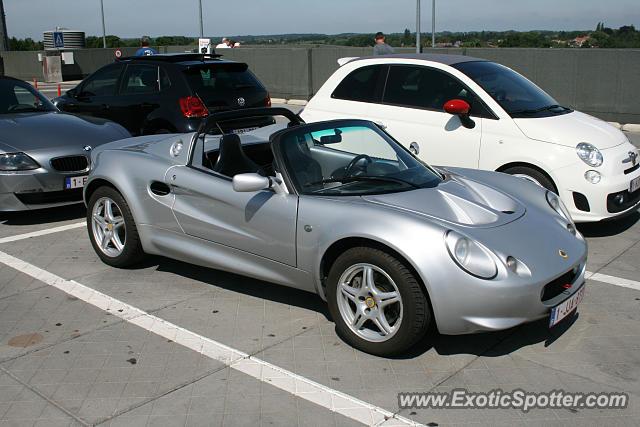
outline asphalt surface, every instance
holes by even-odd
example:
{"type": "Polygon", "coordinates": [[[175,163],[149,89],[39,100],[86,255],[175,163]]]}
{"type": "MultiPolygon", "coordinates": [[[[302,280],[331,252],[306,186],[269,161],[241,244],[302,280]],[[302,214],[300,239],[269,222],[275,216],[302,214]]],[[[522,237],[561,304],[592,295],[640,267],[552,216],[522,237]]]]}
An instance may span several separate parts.
{"type": "MultiPolygon", "coordinates": [[[[206,425],[409,425],[414,422],[426,425],[640,426],[640,240],[640,212],[613,222],[578,226],[589,242],[588,272],[585,296],[575,315],[550,330],[545,320],[500,332],[453,337],[432,332],[405,356],[391,359],[367,355],[346,345],[337,335],[324,303],[316,295],[155,256],[134,269],[112,269],[99,261],[88,240],[82,205],[65,208],[0,216],[0,426],[59,425],[206,425]],[[628,392],[630,404],[624,409],[533,409],[527,412],[516,409],[398,409],[398,392],[441,392],[461,388],[474,391],[523,389],[528,392],[572,391],[577,392],[628,392]]],[[[640,134],[630,134],[636,145],[640,145],[640,134]]],[[[287,105],[296,112],[301,106],[287,105]]]]}

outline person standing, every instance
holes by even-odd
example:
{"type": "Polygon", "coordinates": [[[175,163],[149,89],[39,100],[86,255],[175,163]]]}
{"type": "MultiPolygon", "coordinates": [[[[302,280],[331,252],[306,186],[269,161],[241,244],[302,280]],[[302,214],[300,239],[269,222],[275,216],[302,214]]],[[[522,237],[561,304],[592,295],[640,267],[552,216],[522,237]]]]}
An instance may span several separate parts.
{"type": "Polygon", "coordinates": [[[144,35],[141,39],[141,48],[137,51],[135,55],[137,56],[141,56],[156,55],[158,52],[154,49],[150,47],[149,48],[150,41],[149,37],[145,36],[144,35]]]}
{"type": "Polygon", "coordinates": [[[232,47],[228,38],[224,37],[226,38],[222,38],[222,42],[215,46],[216,49],[224,48],[228,48],[232,47]]]}
{"type": "Polygon", "coordinates": [[[392,47],[385,43],[386,37],[382,32],[378,32],[375,36],[375,43],[373,51],[373,55],[381,55],[394,54],[395,50],[392,47]]]}

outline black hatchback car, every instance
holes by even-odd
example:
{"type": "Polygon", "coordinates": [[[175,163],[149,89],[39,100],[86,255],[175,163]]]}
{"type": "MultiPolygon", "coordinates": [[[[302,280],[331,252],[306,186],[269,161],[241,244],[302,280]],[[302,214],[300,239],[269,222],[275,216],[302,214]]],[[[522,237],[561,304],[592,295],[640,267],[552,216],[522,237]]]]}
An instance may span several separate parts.
{"type": "MultiPolygon", "coordinates": [[[[134,135],[196,131],[204,117],[215,112],[242,108],[271,106],[270,94],[249,69],[247,64],[219,59],[219,55],[195,54],[173,54],[122,58],[95,71],[75,87],[52,101],[59,109],[71,113],[106,118],[121,124],[134,135]]],[[[230,122],[221,126],[226,133],[232,129],[237,133],[274,123],[272,116],[258,119],[230,122]]]]}

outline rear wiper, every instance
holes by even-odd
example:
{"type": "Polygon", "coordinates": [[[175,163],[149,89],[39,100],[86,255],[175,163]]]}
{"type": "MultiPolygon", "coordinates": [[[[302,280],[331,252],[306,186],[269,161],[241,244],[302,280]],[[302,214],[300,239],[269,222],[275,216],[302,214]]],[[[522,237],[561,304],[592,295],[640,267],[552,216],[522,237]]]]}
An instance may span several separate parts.
{"type": "Polygon", "coordinates": [[[390,182],[409,185],[415,188],[421,188],[420,186],[411,182],[407,181],[397,178],[385,176],[351,176],[353,177],[339,178],[330,178],[304,184],[305,187],[310,186],[329,183],[346,183],[358,181],[377,181],[390,182]]]}
{"type": "Polygon", "coordinates": [[[553,105],[551,105],[534,109],[525,109],[510,111],[511,114],[516,113],[524,113],[531,114],[543,111],[550,110],[556,108],[562,108],[566,110],[569,108],[556,104],[553,105]]]}

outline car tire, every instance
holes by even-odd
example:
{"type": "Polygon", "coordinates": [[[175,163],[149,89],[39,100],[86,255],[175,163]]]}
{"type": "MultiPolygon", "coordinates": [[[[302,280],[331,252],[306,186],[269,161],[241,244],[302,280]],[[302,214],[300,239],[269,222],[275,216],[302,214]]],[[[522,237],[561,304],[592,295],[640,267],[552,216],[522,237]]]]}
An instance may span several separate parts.
{"type": "Polygon", "coordinates": [[[557,193],[556,187],[552,180],[545,174],[538,170],[529,167],[523,166],[517,166],[506,169],[502,172],[522,178],[539,185],[552,192],[557,193]]]}
{"type": "Polygon", "coordinates": [[[91,196],[87,208],[87,225],[90,241],[95,251],[102,261],[109,265],[116,267],[125,267],[133,265],[139,262],[144,258],[144,254],[133,216],[127,203],[120,193],[112,187],[99,187],[91,196]]]}
{"type": "Polygon", "coordinates": [[[330,313],[336,325],[337,332],[347,343],[365,352],[380,356],[388,356],[404,352],[419,341],[427,331],[432,319],[431,309],[422,287],[412,271],[405,264],[395,257],[381,250],[368,247],[356,247],[346,251],[336,259],[329,272],[327,283],[327,300],[330,313]],[[366,275],[370,280],[362,280],[366,275]],[[371,278],[374,284],[371,288],[371,278]]]}

